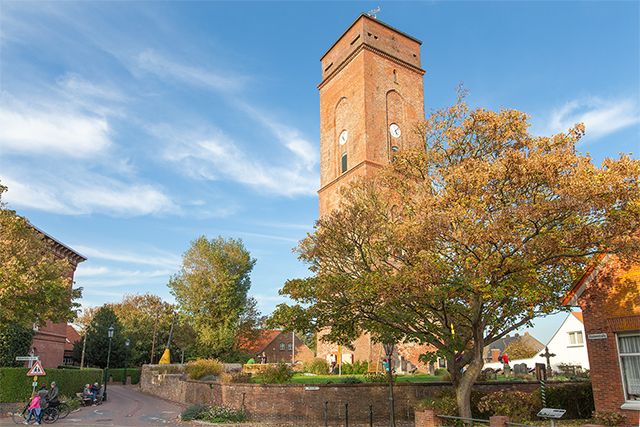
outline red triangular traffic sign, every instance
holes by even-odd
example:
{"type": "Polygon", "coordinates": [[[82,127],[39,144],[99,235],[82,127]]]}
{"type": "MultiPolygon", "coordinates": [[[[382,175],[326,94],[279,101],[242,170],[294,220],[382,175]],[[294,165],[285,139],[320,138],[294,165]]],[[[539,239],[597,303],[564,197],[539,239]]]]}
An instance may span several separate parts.
{"type": "Polygon", "coordinates": [[[35,361],[33,365],[29,371],[28,370],[27,376],[44,376],[47,374],[46,373],[41,364],[40,361],[35,361]]]}

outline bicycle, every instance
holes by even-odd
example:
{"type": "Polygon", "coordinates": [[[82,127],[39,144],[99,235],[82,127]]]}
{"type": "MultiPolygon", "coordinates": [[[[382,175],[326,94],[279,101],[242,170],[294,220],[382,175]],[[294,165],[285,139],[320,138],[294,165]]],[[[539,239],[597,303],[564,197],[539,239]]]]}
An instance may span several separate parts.
{"type": "MultiPolygon", "coordinates": [[[[45,408],[41,409],[41,420],[43,423],[50,424],[55,422],[59,419],[59,414],[56,408],[50,407],[45,408]]],[[[12,418],[15,424],[24,424],[27,420],[29,413],[28,408],[29,404],[27,403],[24,407],[21,412],[12,413],[12,418]]]]}
{"type": "Polygon", "coordinates": [[[58,419],[63,419],[67,417],[70,413],[71,412],[71,408],[69,404],[65,401],[60,401],[55,404],[51,405],[51,402],[48,403],[49,407],[55,408],[58,412],[58,419]]]}

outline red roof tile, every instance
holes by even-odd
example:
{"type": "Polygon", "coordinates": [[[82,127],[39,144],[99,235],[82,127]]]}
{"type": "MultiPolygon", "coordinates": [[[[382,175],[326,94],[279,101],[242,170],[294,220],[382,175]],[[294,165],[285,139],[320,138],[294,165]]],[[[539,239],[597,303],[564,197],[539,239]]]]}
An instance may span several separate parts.
{"type": "Polygon", "coordinates": [[[66,334],[65,351],[72,351],[73,349],[74,343],[80,340],[81,338],[80,334],[73,327],[73,326],[67,324],[66,329],[66,334]]]}
{"type": "Polygon", "coordinates": [[[249,341],[241,338],[239,344],[240,350],[249,354],[253,355],[257,355],[264,351],[267,346],[283,332],[279,330],[260,330],[258,336],[253,340],[249,341]]]}

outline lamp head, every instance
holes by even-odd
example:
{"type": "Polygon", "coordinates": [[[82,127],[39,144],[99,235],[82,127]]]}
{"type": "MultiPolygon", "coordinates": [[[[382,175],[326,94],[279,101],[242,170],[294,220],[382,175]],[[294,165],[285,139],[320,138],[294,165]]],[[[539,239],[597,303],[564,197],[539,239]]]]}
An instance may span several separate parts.
{"type": "Polygon", "coordinates": [[[110,326],[108,329],[108,337],[111,338],[113,337],[114,331],[115,330],[113,326],[110,326]]]}

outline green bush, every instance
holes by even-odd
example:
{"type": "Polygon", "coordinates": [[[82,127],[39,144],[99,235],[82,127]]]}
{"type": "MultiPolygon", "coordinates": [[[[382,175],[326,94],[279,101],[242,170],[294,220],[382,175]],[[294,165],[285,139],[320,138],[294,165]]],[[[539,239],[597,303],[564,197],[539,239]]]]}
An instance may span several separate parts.
{"type": "Polygon", "coordinates": [[[224,372],[224,365],[219,361],[215,359],[201,359],[191,362],[186,365],[185,370],[189,378],[197,380],[209,375],[217,376],[224,372]]]}
{"type": "MultiPolygon", "coordinates": [[[[47,375],[38,379],[39,386],[45,381],[48,386],[52,381],[56,382],[60,390],[60,395],[74,396],[76,392],[81,392],[85,384],[97,382],[102,383],[103,379],[103,371],[100,369],[88,369],[78,370],[49,368],[45,370],[47,375]]],[[[0,368],[0,402],[17,402],[25,400],[29,398],[32,390],[31,384],[32,378],[25,376],[29,368],[0,368]]]]}
{"type": "MultiPolygon", "coordinates": [[[[388,382],[388,378],[386,374],[387,373],[378,372],[380,373],[373,372],[369,372],[371,373],[365,373],[362,378],[364,382],[371,383],[386,383],[388,382]]],[[[395,383],[396,376],[392,377],[395,383]]]]}
{"type": "Polygon", "coordinates": [[[184,365],[172,364],[169,364],[165,365],[157,365],[152,368],[155,371],[159,374],[181,374],[185,372],[185,367],[184,365]]]}
{"type": "Polygon", "coordinates": [[[230,373],[223,372],[219,377],[219,381],[222,383],[251,383],[252,375],[247,373],[238,372],[234,372],[230,373]]]}
{"type": "Polygon", "coordinates": [[[241,410],[235,410],[235,409],[223,406],[213,406],[199,416],[198,419],[209,422],[214,423],[218,423],[241,422],[245,421],[247,417],[245,412],[241,410]]]}
{"type": "Polygon", "coordinates": [[[191,421],[199,418],[208,408],[206,405],[199,404],[195,404],[188,407],[182,412],[180,416],[181,420],[186,421],[191,421]]]}
{"type": "Polygon", "coordinates": [[[290,366],[284,363],[279,363],[279,364],[270,366],[263,371],[259,378],[259,382],[265,384],[281,384],[289,382],[293,376],[293,372],[290,366]]]}
{"type": "Polygon", "coordinates": [[[596,424],[604,425],[610,427],[618,426],[624,424],[626,421],[626,416],[618,412],[607,412],[601,411],[603,412],[593,412],[593,419],[596,424]]]}
{"type": "Polygon", "coordinates": [[[454,392],[451,390],[446,390],[432,397],[419,401],[416,407],[418,409],[429,409],[434,410],[438,415],[457,416],[458,414],[457,404],[454,392]]]}
{"type": "Polygon", "coordinates": [[[113,369],[109,369],[108,374],[114,382],[124,382],[124,376],[126,371],[126,375],[131,378],[131,384],[138,384],[140,380],[141,373],[141,369],[137,368],[128,368],[125,370],[124,368],[117,368],[113,369]]]}
{"type": "Polygon", "coordinates": [[[351,375],[360,375],[364,374],[368,372],[368,361],[357,361],[352,364],[346,363],[342,365],[342,374],[351,375]]]}
{"type": "Polygon", "coordinates": [[[532,420],[541,407],[541,402],[538,395],[517,391],[498,391],[483,396],[479,401],[477,410],[490,416],[494,415],[507,416],[512,420],[518,422],[532,420]]]}
{"type": "MultiPolygon", "coordinates": [[[[590,381],[578,384],[555,385],[546,388],[546,398],[548,407],[557,408],[562,408],[567,411],[563,418],[566,419],[585,419],[589,418],[595,409],[592,388],[590,381]]],[[[541,391],[537,391],[538,396],[541,391]]]]}
{"type": "Polygon", "coordinates": [[[311,373],[318,375],[325,375],[329,374],[330,369],[330,365],[326,360],[319,358],[314,358],[313,360],[304,364],[304,372],[311,373]]]}

